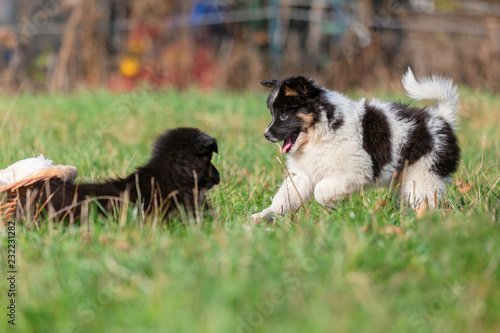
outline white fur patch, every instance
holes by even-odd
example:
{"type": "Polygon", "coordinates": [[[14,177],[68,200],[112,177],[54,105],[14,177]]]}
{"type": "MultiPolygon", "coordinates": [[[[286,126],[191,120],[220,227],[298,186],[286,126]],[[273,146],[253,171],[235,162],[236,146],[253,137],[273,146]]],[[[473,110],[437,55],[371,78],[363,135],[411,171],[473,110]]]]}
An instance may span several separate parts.
{"type": "Polygon", "coordinates": [[[435,106],[433,111],[439,114],[455,129],[458,121],[457,114],[459,107],[459,95],[456,87],[451,79],[435,76],[428,78],[424,78],[419,81],[416,80],[410,68],[408,68],[407,72],[404,76],[402,82],[405,89],[409,97],[419,100],[432,99],[437,101],[437,105],[435,106]]]}

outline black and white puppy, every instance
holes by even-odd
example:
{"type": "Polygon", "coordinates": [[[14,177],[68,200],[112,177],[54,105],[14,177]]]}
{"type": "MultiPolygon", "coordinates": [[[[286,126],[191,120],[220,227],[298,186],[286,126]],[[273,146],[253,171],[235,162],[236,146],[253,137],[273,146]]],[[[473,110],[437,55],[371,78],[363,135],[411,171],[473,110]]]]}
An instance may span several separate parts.
{"type": "MultiPolygon", "coordinates": [[[[53,177],[50,181],[39,181],[30,185],[28,200],[26,195],[20,195],[16,214],[19,218],[26,215],[35,216],[36,211],[42,208],[52,210],[52,215],[62,219],[71,216],[75,218],[81,214],[81,209],[84,202],[98,201],[101,208],[110,213],[126,199],[133,204],[140,204],[146,214],[152,213],[167,214],[183,206],[189,213],[206,205],[205,192],[220,182],[219,172],[211,162],[213,152],[218,153],[218,147],[215,139],[197,129],[191,128],[178,128],[170,130],[159,136],[153,146],[152,156],[147,164],[138,168],[125,178],[112,179],[101,183],[69,183],[53,177]]],[[[19,195],[18,189],[13,195],[19,195]]],[[[22,191],[27,192],[28,188],[22,191]]]]}
{"type": "Polygon", "coordinates": [[[450,175],[457,170],[460,152],[454,131],[457,121],[457,113],[459,106],[457,88],[450,79],[434,76],[417,81],[409,68],[402,81],[409,97],[419,100],[432,99],[438,101],[435,106],[424,108],[411,107],[405,104],[380,101],[376,99],[353,101],[338,92],[328,90],[317,85],[314,80],[303,76],[292,76],[279,80],[265,80],[261,84],[273,89],[266,103],[272,115],[272,120],[264,135],[269,142],[283,142],[282,152],[288,154],[287,163],[289,173],[280,189],[273,199],[270,207],[252,216],[255,221],[269,214],[283,214],[296,210],[313,196],[320,204],[328,206],[367,185],[390,184],[394,173],[403,173],[401,196],[415,209],[424,202],[434,208],[445,192],[445,183],[450,180],[450,175]]]}

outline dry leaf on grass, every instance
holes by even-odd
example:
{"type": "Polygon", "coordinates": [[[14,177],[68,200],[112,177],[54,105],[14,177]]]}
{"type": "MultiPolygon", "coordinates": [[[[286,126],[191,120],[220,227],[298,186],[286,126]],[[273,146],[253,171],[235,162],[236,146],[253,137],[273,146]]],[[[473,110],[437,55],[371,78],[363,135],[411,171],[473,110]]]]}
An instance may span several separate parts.
{"type": "Polygon", "coordinates": [[[416,212],[416,219],[418,220],[424,217],[426,214],[429,208],[428,204],[425,202],[426,203],[422,203],[418,208],[416,212]]]}
{"type": "MultiPolygon", "coordinates": [[[[390,235],[394,235],[403,236],[404,234],[403,230],[398,226],[392,225],[388,225],[381,227],[377,228],[377,233],[379,234],[390,235]]],[[[371,230],[372,225],[365,225],[360,228],[360,229],[364,234],[370,230],[371,230]]]]}
{"type": "Polygon", "coordinates": [[[458,186],[458,191],[463,194],[464,194],[470,191],[471,189],[471,184],[467,182],[463,183],[462,182],[460,186],[458,186]]]}
{"type": "Polygon", "coordinates": [[[402,229],[398,226],[393,225],[390,225],[379,228],[378,231],[381,235],[382,234],[390,235],[395,234],[399,236],[402,236],[404,233],[402,229]]]}
{"type": "Polygon", "coordinates": [[[385,200],[380,200],[382,201],[378,201],[375,207],[376,211],[379,211],[381,209],[385,208],[385,207],[387,203],[387,201],[385,200]]]}

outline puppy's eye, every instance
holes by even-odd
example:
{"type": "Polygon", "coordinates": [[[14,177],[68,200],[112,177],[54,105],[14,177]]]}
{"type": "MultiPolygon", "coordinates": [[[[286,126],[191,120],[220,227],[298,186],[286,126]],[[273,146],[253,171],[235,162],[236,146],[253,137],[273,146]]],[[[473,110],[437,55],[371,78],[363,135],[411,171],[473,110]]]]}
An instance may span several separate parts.
{"type": "Polygon", "coordinates": [[[282,120],[282,121],[287,119],[288,117],[288,115],[286,114],[281,114],[280,116],[280,120],[282,120]]]}

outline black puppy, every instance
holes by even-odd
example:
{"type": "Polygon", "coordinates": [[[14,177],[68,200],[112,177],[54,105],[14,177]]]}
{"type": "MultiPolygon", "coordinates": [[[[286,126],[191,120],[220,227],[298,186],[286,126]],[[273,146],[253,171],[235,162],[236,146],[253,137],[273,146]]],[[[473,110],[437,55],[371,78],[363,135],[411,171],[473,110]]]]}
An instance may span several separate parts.
{"type": "Polygon", "coordinates": [[[191,128],[177,128],[166,132],[156,139],[150,161],[125,178],[109,180],[103,183],[68,183],[56,178],[31,184],[27,195],[17,194],[19,200],[17,206],[16,216],[36,216],[41,210],[45,210],[52,216],[62,219],[67,217],[75,218],[81,215],[83,205],[92,201],[98,201],[100,209],[110,212],[127,200],[132,204],[140,203],[145,214],[158,213],[163,216],[183,206],[187,212],[191,213],[206,206],[205,192],[219,183],[220,179],[218,171],[211,162],[213,152],[218,153],[218,147],[215,139],[197,129],[191,128]]]}

